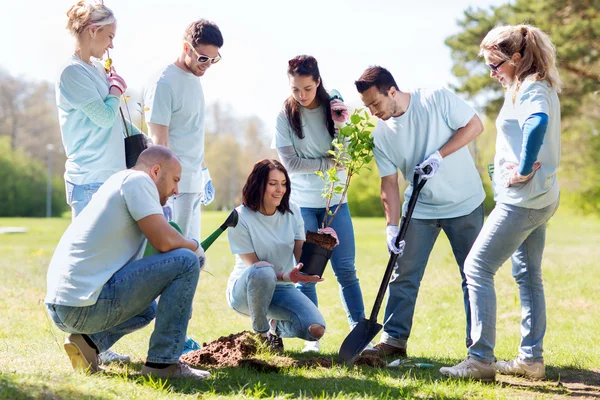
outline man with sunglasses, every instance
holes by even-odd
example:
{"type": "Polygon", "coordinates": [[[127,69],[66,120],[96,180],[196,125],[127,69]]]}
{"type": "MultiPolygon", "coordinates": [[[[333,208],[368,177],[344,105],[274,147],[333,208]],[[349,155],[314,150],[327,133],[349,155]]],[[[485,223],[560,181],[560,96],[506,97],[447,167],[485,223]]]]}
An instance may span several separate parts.
{"type": "MultiPolygon", "coordinates": [[[[386,220],[387,245],[390,251],[400,255],[389,285],[383,332],[380,343],[364,353],[380,356],[406,356],[407,343],[411,330],[416,301],[420,285],[429,257],[440,231],[444,231],[449,241],[462,278],[463,299],[466,316],[466,346],[471,345],[469,300],[463,263],[483,225],[483,202],[485,195],[480,177],[470,154],[466,146],[483,131],[483,124],[472,107],[447,89],[420,89],[409,92],[400,91],[391,73],[382,67],[372,67],[367,69],[355,83],[363,103],[379,120],[373,133],[375,146],[374,154],[381,179],[381,194],[386,220]],[[409,182],[415,172],[428,181],[421,192],[406,234],[406,243],[395,244],[401,212],[398,178],[398,169],[409,182]]],[[[413,187],[409,185],[404,194],[405,199],[410,199],[413,187]]],[[[404,213],[408,202],[404,201],[404,213]]]]}
{"type": "MultiPolygon", "coordinates": [[[[155,144],[169,147],[181,161],[182,173],[178,194],[171,197],[165,208],[165,216],[179,226],[183,235],[194,239],[200,242],[200,204],[208,205],[214,199],[214,190],[208,169],[204,163],[205,122],[204,117],[205,101],[200,77],[204,76],[210,66],[220,61],[221,57],[219,51],[223,44],[223,38],[217,24],[201,19],[192,23],[186,28],[181,46],[181,52],[175,62],[167,66],[151,83],[144,96],[145,115],[149,130],[149,135],[155,144]]],[[[184,352],[200,347],[192,340],[188,338],[184,352]]]]}

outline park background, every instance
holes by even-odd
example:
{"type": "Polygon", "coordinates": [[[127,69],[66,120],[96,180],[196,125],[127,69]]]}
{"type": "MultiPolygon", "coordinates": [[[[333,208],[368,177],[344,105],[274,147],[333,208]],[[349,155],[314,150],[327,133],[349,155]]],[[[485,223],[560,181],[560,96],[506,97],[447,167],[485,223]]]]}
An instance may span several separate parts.
{"type": "MultiPolygon", "coordinates": [[[[550,34],[557,48],[559,69],[565,85],[561,98],[562,114],[561,209],[550,223],[544,265],[549,309],[549,330],[546,343],[549,380],[536,386],[519,380],[507,385],[483,386],[472,383],[449,383],[439,377],[437,366],[463,359],[459,278],[445,237],[436,246],[422,287],[409,354],[436,362],[435,371],[372,371],[337,369],[325,372],[293,371],[279,377],[230,370],[204,385],[155,385],[137,378],[135,369],[114,369],[121,381],[104,377],[87,380],[72,372],[61,349],[63,333],[52,327],[42,309],[46,269],[54,248],[70,219],[63,183],[64,157],[54,98],[54,84],[64,62],[72,55],[73,41],[64,28],[71,0],[10,2],[3,0],[0,21],[0,213],[0,227],[16,226],[28,228],[27,234],[0,235],[0,398],[71,398],[170,397],[175,392],[231,397],[420,397],[425,398],[570,396],[577,394],[600,398],[600,356],[596,337],[600,327],[600,297],[595,289],[599,281],[600,203],[600,26],[599,0],[518,0],[509,2],[492,0],[356,1],[219,1],[209,2],[136,0],[105,2],[117,14],[118,26],[112,58],[117,69],[129,84],[129,112],[138,126],[143,125],[137,104],[150,77],[178,56],[183,28],[200,16],[215,21],[224,33],[223,60],[210,68],[202,79],[207,105],[206,159],[216,188],[216,200],[203,211],[203,233],[209,233],[240,200],[241,186],[256,159],[277,156],[270,147],[276,116],[289,92],[286,74],[287,60],[300,53],[316,56],[327,89],[338,89],[352,108],[362,106],[352,83],[368,65],[381,65],[392,71],[402,91],[423,87],[448,86],[475,107],[484,121],[486,131],[469,146],[487,190],[486,211],[494,207],[486,165],[492,162],[496,132],[494,123],[503,93],[477,54],[481,38],[498,23],[532,23],[550,34]],[[114,390],[104,388],[109,381],[116,385],[114,390]]],[[[387,260],[377,170],[374,165],[353,179],[349,199],[357,234],[358,269],[369,310],[387,260]]],[[[223,291],[233,260],[224,236],[209,254],[208,269],[198,288],[190,333],[202,342],[249,327],[247,321],[226,308],[223,291]]],[[[513,358],[517,343],[519,313],[517,290],[506,266],[498,277],[499,305],[499,356],[513,358]]],[[[329,326],[323,350],[333,356],[347,332],[332,274],[320,288],[320,298],[329,326]]],[[[143,361],[148,333],[147,329],[120,344],[120,349],[143,361]]],[[[298,351],[300,343],[290,341],[290,349],[298,351]]]]}

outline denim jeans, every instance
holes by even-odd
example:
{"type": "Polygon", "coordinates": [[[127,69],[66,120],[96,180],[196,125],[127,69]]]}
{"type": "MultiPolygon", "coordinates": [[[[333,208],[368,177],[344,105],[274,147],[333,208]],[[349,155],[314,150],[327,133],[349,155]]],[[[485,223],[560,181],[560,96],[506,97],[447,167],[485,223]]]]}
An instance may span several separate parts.
{"type": "Polygon", "coordinates": [[[253,265],[246,270],[236,281],[231,290],[227,292],[227,299],[231,307],[239,313],[250,317],[253,331],[260,333],[267,332],[270,328],[269,319],[276,320],[276,333],[282,337],[290,337],[313,341],[317,340],[309,334],[309,327],[314,324],[325,326],[325,320],[316,306],[292,284],[278,285],[274,269],[269,266],[257,267],[253,265]]]}
{"type": "Polygon", "coordinates": [[[488,362],[495,361],[494,353],[496,330],[496,297],[494,285],[494,276],[503,263],[511,257],[512,265],[512,274],[519,288],[519,294],[522,312],[521,323],[521,341],[519,349],[519,358],[535,362],[543,361],[542,344],[546,328],[546,313],[541,264],[545,244],[546,224],[556,211],[559,204],[558,200],[549,206],[536,210],[498,203],[486,221],[484,226],[465,262],[465,270],[471,302],[471,311],[473,320],[471,334],[473,343],[469,350],[469,355],[478,360],[488,362]]]}
{"type": "Polygon", "coordinates": [[[71,205],[72,213],[72,219],[74,219],[87,205],[91,200],[92,196],[96,193],[102,184],[103,183],[92,183],[81,185],[76,185],[70,182],[66,181],[66,190],[67,204],[71,205]]]}
{"type": "Polygon", "coordinates": [[[62,305],[46,304],[50,316],[59,329],[69,333],[84,334],[88,335],[100,352],[107,350],[124,335],[142,328],[156,318],[155,327],[150,339],[147,361],[152,362],[170,364],[177,363],[182,353],[191,312],[192,303],[200,272],[200,264],[197,254],[187,249],[178,249],[172,251],[151,256],[129,263],[115,273],[104,286],[96,303],[90,306],[76,307],[62,305]],[[155,299],[160,296],[160,301],[157,306],[155,299]]]}
{"type": "MultiPolygon", "coordinates": [[[[339,285],[342,304],[346,312],[349,323],[352,328],[365,316],[363,298],[355,267],[355,244],[354,231],[348,205],[345,203],[339,206],[339,210],[330,226],[336,231],[340,244],[334,248],[330,262],[339,285]]],[[[303,208],[301,210],[306,230],[316,232],[321,226],[325,213],[325,208],[303,208]]],[[[318,307],[318,301],[315,283],[300,283],[296,286],[303,293],[318,307]]],[[[337,206],[333,206],[330,210],[335,213],[337,206]]]]}
{"type": "Polygon", "coordinates": [[[398,260],[388,288],[388,295],[384,319],[384,331],[381,337],[381,342],[405,349],[411,332],[416,301],[421,281],[431,252],[441,229],[443,229],[450,243],[462,280],[463,302],[466,318],[466,346],[471,345],[470,331],[471,317],[470,319],[469,297],[464,270],[464,262],[483,225],[483,203],[469,214],[461,217],[442,219],[411,219],[405,238],[406,243],[404,253],[398,260]]]}

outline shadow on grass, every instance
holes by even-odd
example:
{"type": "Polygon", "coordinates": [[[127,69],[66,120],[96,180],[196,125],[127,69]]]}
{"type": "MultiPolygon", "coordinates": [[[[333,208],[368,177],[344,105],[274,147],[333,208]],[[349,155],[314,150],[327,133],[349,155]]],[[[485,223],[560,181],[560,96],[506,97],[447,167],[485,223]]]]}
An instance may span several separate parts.
{"type": "Polygon", "coordinates": [[[20,382],[21,378],[8,374],[0,373],[0,399],[21,400],[48,399],[81,399],[90,398],[102,400],[106,397],[95,395],[91,395],[82,391],[71,390],[62,388],[58,389],[50,388],[42,383],[38,384],[33,384],[20,382]]]}

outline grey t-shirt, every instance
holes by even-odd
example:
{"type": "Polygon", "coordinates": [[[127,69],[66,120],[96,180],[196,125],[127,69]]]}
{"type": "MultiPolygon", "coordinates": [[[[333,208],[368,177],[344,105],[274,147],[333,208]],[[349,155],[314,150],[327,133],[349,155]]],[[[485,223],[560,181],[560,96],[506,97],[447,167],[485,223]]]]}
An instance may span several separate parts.
{"type": "Polygon", "coordinates": [[[47,288],[46,303],[81,307],[95,304],[102,288],[112,275],[127,264],[142,257],[146,240],[137,223],[140,219],[153,214],[163,214],[158,191],[156,185],[147,174],[141,171],[125,170],[112,175],[93,196],[89,204],[75,219],[64,233],[52,257],[47,274],[47,288]]]}

